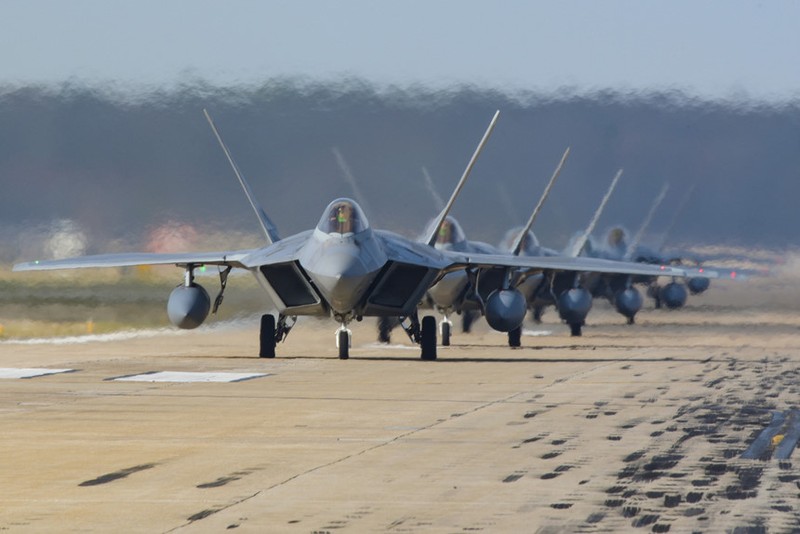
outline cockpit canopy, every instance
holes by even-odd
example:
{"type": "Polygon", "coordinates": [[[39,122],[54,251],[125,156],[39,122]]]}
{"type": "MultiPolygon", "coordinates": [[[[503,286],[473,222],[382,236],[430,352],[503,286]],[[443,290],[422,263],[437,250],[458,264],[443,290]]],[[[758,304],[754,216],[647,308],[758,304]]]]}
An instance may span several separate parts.
{"type": "Polygon", "coordinates": [[[327,234],[339,234],[343,235],[360,233],[368,228],[369,224],[363,212],[356,202],[350,199],[344,198],[339,198],[330,203],[323,213],[322,217],[318,224],[317,229],[327,234]]]}
{"type": "Polygon", "coordinates": [[[628,245],[628,236],[626,230],[620,227],[612,227],[607,233],[606,238],[606,242],[603,247],[611,257],[623,257],[627,251],[628,245]]]}
{"type": "MultiPolygon", "coordinates": [[[[435,246],[451,246],[465,241],[466,237],[459,223],[452,217],[448,215],[442,223],[437,232],[435,246]]],[[[434,220],[429,223],[425,233],[426,235],[430,235],[432,228],[436,221],[434,220]]]]}
{"type": "MultiPolygon", "coordinates": [[[[512,251],[511,250],[523,229],[522,227],[517,227],[508,231],[505,236],[502,243],[501,248],[504,250],[512,251]]],[[[539,242],[533,232],[529,230],[526,234],[523,240],[521,250],[523,253],[536,251],[540,246],[539,242]]]]}
{"type": "Polygon", "coordinates": [[[624,248],[626,245],[627,237],[627,233],[624,228],[618,227],[612,227],[607,233],[606,239],[608,247],[615,248],[624,248]]]}

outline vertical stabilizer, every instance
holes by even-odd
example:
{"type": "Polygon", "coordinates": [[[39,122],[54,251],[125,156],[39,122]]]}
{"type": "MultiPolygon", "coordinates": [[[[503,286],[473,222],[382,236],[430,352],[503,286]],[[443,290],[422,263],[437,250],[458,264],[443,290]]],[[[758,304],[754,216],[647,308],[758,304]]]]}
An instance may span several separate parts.
{"type": "Polygon", "coordinates": [[[669,188],[669,184],[665,183],[652,205],[643,222],[636,234],[630,243],[623,258],[626,262],[630,260],[643,237],[645,232],[649,226],[657,209],[663,201],[669,188]]]}
{"type": "Polygon", "coordinates": [[[657,243],[656,250],[659,251],[663,248],[668,238],[670,233],[681,215],[693,193],[696,184],[692,184],[686,191],[672,217],[669,223],[657,243]]]}
{"type": "Polygon", "coordinates": [[[342,173],[345,180],[351,187],[354,193],[356,201],[367,213],[370,218],[375,216],[375,212],[372,211],[355,178],[355,177],[340,150],[336,147],[332,147],[331,150],[342,173]]]}
{"type": "Polygon", "coordinates": [[[570,152],[569,146],[565,151],[559,163],[545,189],[539,201],[533,211],[526,225],[517,237],[512,249],[512,254],[516,256],[520,254],[525,238],[525,237],[532,227],[551,189],[559,175],[564,164],[570,152]]]}
{"type": "Polygon", "coordinates": [[[593,231],[615,187],[623,172],[621,168],[615,176],[607,192],[601,201],[601,202],[587,228],[583,235],[577,240],[569,254],[572,257],[576,257],[580,255],[584,248],[588,239],[593,231]]]}
{"type": "Polygon", "coordinates": [[[272,244],[280,240],[276,227],[269,218],[266,213],[256,200],[251,188],[239,170],[229,150],[225,144],[214,123],[208,111],[204,108],[203,112],[213,132],[225,154],[236,176],[246,195],[248,200],[258,219],[263,232],[268,243],[272,244]]]}
{"type": "Polygon", "coordinates": [[[494,115],[488,127],[471,158],[463,174],[444,209],[440,213],[435,224],[432,228],[431,233],[425,241],[429,246],[433,246],[436,242],[439,229],[449,213],[457,197],[464,185],[479,155],[492,132],[499,116],[499,109],[494,115]]]}
{"type": "Polygon", "coordinates": [[[444,209],[445,205],[444,201],[439,194],[434,184],[431,176],[428,171],[426,167],[423,166],[422,169],[423,176],[425,180],[426,186],[432,197],[436,205],[436,209],[440,211],[444,209]]]}

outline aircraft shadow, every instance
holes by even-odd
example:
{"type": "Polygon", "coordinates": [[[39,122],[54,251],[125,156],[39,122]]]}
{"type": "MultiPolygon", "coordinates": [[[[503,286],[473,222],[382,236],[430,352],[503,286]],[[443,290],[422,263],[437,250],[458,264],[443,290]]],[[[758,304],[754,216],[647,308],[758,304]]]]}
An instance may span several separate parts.
{"type": "MultiPolygon", "coordinates": [[[[364,355],[351,355],[350,360],[362,362],[397,362],[418,361],[422,363],[489,363],[522,364],[539,363],[543,364],[562,363],[661,363],[665,362],[702,363],[712,362],[714,358],[679,358],[673,357],[651,358],[542,358],[521,357],[465,356],[450,357],[446,355],[440,355],[435,361],[424,361],[417,355],[394,355],[390,356],[364,355]]],[[[304,355],[277,356],[273,359],[262,359],[252,355],[245,356],[234,356],[216,357],[222,359],[260,361],[278,363],[282,361],[301,360],[339,360],[335,355],[326,356],[304,355]]]]}
{"type": "MultiPolygon", "coordinates": [[[[705,358],[608,358],[514,358],[485,356],[454,357],[440,356],[433,363],[498,363],[511,364],[534,363],[550,364],[555,363],[647,363],[672,362],[697,363],[705,363],[712,360],[705,358]]],[[[406,357],[358,356],[354,358],[363,361],[423,361],[418,357],[406,357]]]]}

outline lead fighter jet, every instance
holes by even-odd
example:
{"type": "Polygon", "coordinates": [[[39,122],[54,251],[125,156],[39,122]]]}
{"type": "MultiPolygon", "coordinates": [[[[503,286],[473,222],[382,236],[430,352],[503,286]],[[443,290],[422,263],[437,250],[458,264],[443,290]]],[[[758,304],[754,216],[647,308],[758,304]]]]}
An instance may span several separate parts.
{"type": "Polygon", "coordinates": [[[212,307],[208,292],[195,281],[194,270],[211,264],[220,267],[220,291],[213,304],[214,313],[221,303],[228,276],[233,268],[245,269],[252,273],[266,292],[278,315],[262,315],[260,337],[260,357],[275,357],[276,343],[285,339],[294,325],[297,317],[303,315],[331,317],[341,325],[336,334],[339,357],[347,360],[351,343],[350,322],[368,316],[397,316],[410,338],[421,346],[421,359],[436,359],[436,319],[431,315],[418,319],[417,305],[426,291],[447,273],[465,270],[477,280],[480,269],[506,269],[506,281],[481,303],[488,322],[508,331],[521,325],[526,311],[525,298],[511,283],[522,277],[548,271],[579,271],[678,276],[696,275],[693,269],[637,264],[585,258],[534,258],[437,250],[434,246],[438,232],[495,124],[499,113],[495,114],[454,191],[427,240],[419,243],[390,232],[372,229],[358,203],[348,198],[336,199],[327,206],[315,228],[281,240],[275,227],[255,198],[208,113],[204,111],[207,119],[258,218],[267,243],[263,248],[212,253],[157,254],[149,253],[110,254],[16,264],[15,271],[172,264],[184,269],[184,281],[170,293],[167,309],[171,322],[179,328],[192,329],[203,323],[212,307]]]}

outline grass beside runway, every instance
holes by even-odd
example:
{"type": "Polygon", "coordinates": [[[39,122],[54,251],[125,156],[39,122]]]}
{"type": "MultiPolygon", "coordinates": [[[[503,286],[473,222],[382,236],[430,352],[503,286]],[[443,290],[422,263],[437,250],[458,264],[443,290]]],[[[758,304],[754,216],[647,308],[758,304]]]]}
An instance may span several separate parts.
{"type": "MultiPolygon", "coordinates": [[[[166,312],[167,300],[172,289],[181,282],[183,273],[178,269],[168,267],[164,269],[142,271],[137,269],[94,269],[77,271],[34,273],[11,273],[5,270],[0,277],[0,339],[21,339],[104,334],[124,330],[166,327],[170,325],[166,312]]],[[[263,310],[267,303],[256,281],[246,272],[231,278],[225,293],[225,300],[215,320],[226,320],[242,314],[253,314],[263,310]]],[[[212,301],[219,290],[219,281],[214,270],[198,277],[196,281],[205,287],[212,301]]]]}

